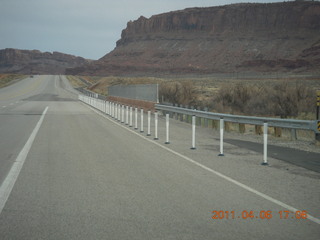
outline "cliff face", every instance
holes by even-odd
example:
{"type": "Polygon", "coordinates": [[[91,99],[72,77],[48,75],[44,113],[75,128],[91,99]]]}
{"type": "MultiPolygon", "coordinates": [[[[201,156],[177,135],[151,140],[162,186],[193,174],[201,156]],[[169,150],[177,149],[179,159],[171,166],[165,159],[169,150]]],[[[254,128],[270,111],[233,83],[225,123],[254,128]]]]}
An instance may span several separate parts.
{"type": "Polygon", "coordinates": [[[68,70],[69,73],[78,74],[104,75],[109,74],[156,73],[172,73],[176,74],[195,73],[209,74],[214,73],[253,72],[308,72],[319,71],[320,63],[320,2],[292,2],[261,4],[238,4],[207,8],[195,8],[155,15],[150,18],[141,17],[137,20],[127,24],[127,28],[122,31],[121,39],[117,43],[117,47],[101,59],[83,67],[68,70]]]}
{"type": "Polygon", "coordinates": [[[9,49],[0,50],[0,73],[9,73],[32,74],[64,74],[66,68],[77,67],[87,63],[89,63],[89,61],[83,58],[57,52],[50,53],[48,52],[43,53],[37,50],[33,50],[31,51],[27,50],[9,49]]]}

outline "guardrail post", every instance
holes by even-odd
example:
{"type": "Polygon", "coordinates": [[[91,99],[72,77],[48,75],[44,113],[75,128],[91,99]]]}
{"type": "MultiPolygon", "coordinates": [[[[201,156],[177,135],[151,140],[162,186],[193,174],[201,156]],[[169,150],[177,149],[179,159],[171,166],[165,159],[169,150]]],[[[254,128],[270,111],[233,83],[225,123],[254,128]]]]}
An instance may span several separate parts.
{"type": "Polygon", "coordinates": [[[154,140],[158,140],[158,112],[155,112],[155,116],[154,114],[155,118],[155,135],[154,140]]]}
{"type": "MultiPolygon", "coordinates": [[[[197,121],[196,125],[201,127],[202,123],[201,124],[202,119],[199,117],[196,119],[197,121]]],[[[201,108],[199,107],[198,106],[196,110],[201,111],[201,108]]]]}
{"type": "Polygon", "coordinates": [[[129,127],[132,127],[132,106],[130,106],[130,114],[129,127]]]}
{"type": "Polygon", "coordinates": [[[121,121],[121,104],[118,104],[118,121],[121,121]]]}
{"type": "Polygon", "coordinates": [[[245,131],[245,124],[239,123],[239,133],[245,133],[246,129],[245,131]]]}
{"type": "Polygon", "coordinates": [[[296,129],[291,129],[291,140],[295,140],[293,141],[297,140],[297,134],[296,129]]]}
{"type": "Polygon", "coordinates": [[[129,123],[129,106],[126,106],[126,119],[125,124],[128,125],[129,123]]]}
{"type": "Polygon", "coordinates": [[[147,136],[151,136],[151,132],[150,128],[151,122],[151,111],[148,111],[148,123],[147,132],[147,136]]]}
{"type": "Polygon", "coordinates": [[[114,117],[117,121],[118,117],[118,105],[116,102],[114,105],[114,117]]]}
{"type": "Polygon", "coordinates": [[[114,117],[117,121],[118,117],[118,104],[116,103],[114,103],[114,117]]]}
{"type": "Polygon", "coordinates": [[[255,134],[260,135],[262,134],[262,131],[261,126],[257,125],[255,125],[255,134]]]}
{"type": "Polygon", "coordinates": [[[143,127],[143,111],[144,111],[142,107],[141,110],[141,115],[140,119],[141,125],[140,132],[143,133],[144,132],[143,127]]]}
{"type": "Polygon", "coordinates": [[[114,104],[112,101],[111,106],[111,117],[114,118],[114,104]]]}
{"type": "Polygon", "coordinates": [[[193,115],[192,118],[192,145],[191,149],[194,150],[196,149],[195,144],[195,130],[196,120],[196,116],[193,115]]]}
{"type": "MultiPolygon", "coordinates": [[[[188,123],[188,116],[189,115],[185,114],[184,122],[188,123]]],[[[189,108],[188,105],[185,105],[185,108],[188,109],[189,108]]]]}
{"type": "Polygon", "coordinates": [[[223,143],[224,127],[224,120],[222,117],[220,120],[220,152],[218,156],[224,156],[223,149],[223,143]]]}
{"type": "MultiPolygon", "coordinates": [[[[175,112],[172,113],[172,118],[175,118],[173,119],[178,120],[179,114],[175,112]]],[[[175,107],[179,107],[179,104],[174,104],[175,107]]]]}
{"type": "Polygon", "coordinates": [[[125,122],[125,118],[124,113],[125,115],[124,111],[125,113],[124,109],[124,105],[122,105],[122,116],[121,123],[124,123],[125,122]]]}
{"type": "Polygon", "coordinates": [[[116,103],[112,104],[114,105],[113,108],[113,113],[115,120],[117,117],[117,104],[116,103]]]}
{"type": "Polygon", "coordinates": [[[274,133],[275,137],[281,137],[282,135],[282,129],[279,127],[274,127],[274,133]]]}
{"type": "Polygon", "coordinates": [[[133,129],[137,130],[138,128],[138,108],[135,108],[135,128],[133,129]]]}
{"type": "Polygon", "coordinates": [[[170,144],[169,139],[169,114],[166,114],[166,140],[165,144],[170,144]]]}
{"type": "MultiPolygon", "coordinates": [[[[204,118],[204,127],[208,128],[208,119],[206,118],[204,118]]],[[[208,112],[209,109],[206,107],[204,109],[205,112],[208,112]]]]}
{"type": "Polygon", "coordinates": [[[268,165],[267,158],[267,149],[268,133],[268,124],[266,121],[263,125],[263,133],[264,137],[263,150],[263,161],[262,165],[268,165]]]}

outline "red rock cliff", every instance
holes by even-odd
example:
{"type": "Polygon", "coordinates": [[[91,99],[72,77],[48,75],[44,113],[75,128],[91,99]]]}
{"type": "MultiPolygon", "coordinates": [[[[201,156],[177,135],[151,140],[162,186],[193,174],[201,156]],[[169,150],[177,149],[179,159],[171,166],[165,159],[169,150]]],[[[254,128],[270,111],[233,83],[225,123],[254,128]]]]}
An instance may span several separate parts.
{"type": "Polygon", "coordinates": [[[101,75],[111,74],[154,73],[201,73],[262,72],[311,72],[318,71],[320,64],[320,2],[303,1],[305,2],[292,2],[261,4],[238,4],[206,8],[195,8],[155,15],[150,18],[141,17],[137,20],[128,22],[127,28],[122,31],[121,38],[117,43],[117,47],[111,52],[99,60],[85,67],[70,70],[70,73],[101,75]]]}
{"type": "Polygon", "coordinates": [[[77,67],[87,63],[90,61],[83,58],[57,52],[50,53],[49,51],[44,53],[37,50],[31,50],[8,49],[0,50],[0,73],[10,73],[33,74],[64,74],[66,68],[77,67]]]}

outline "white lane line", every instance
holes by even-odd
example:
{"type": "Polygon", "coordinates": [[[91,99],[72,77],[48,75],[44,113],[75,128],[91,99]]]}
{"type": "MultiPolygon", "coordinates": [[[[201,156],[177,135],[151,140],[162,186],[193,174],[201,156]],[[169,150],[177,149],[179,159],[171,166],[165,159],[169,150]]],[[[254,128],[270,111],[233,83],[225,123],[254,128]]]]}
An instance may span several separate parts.
{"type": "Polygon", "coordinates": [[[16,181],[22,168],[26,158],[30,150],[36,136],[40,128],[46,113],[48,109],[48,105],[43,112],[41,117],[31,134],[29,138],[13,164],[7,176],[0,187],[0,215],[6,203],[6,201],[7,201],[16,181]]]}
{"type": "MultiPolygon", "coordinates": [[[[250,187],[246,185],[241,183],[236,180],[229,177],[206,166],[200,163],[171,149],[167,147],[136,132],[132,130],[121,124],[114,121],[102,113],[98,111],[90,106],[83,103],[83,104],[87,106],[100,115],[107,119],[111,122],[127,130],[148,141],[174,154],[179,157],[184,159],[196,165],[201,168],[210,172],[236,185],[263,198],[282,207],[287,209],[293,212],[300,211],[302,211],[289,205],[269,196],[250,187]]],[[[313,222],[320,224],[320,219],[315,217],[314,217],[308,213],[308,219],[313,222]]]]}

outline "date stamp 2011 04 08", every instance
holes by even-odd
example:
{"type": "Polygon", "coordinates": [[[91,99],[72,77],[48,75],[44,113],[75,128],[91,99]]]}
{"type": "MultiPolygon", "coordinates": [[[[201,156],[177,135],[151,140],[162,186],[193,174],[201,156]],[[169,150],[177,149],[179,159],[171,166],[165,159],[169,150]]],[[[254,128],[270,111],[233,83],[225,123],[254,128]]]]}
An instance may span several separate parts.
{"type": "Polygon", "coordinates": [[[308,217],[307,211],[297,211],[293,212],[288,210],[283,210],[275,212],[270,210],[262,210],[258,211],[250,210],[245,210],[237,212],[233,210],[231,211],[219,210],[215,210],[213,211],[212,212],[212,219],[265,219],[271,219],[274,217],[276,217],[280,219],[307,219],[308,217]]]}

